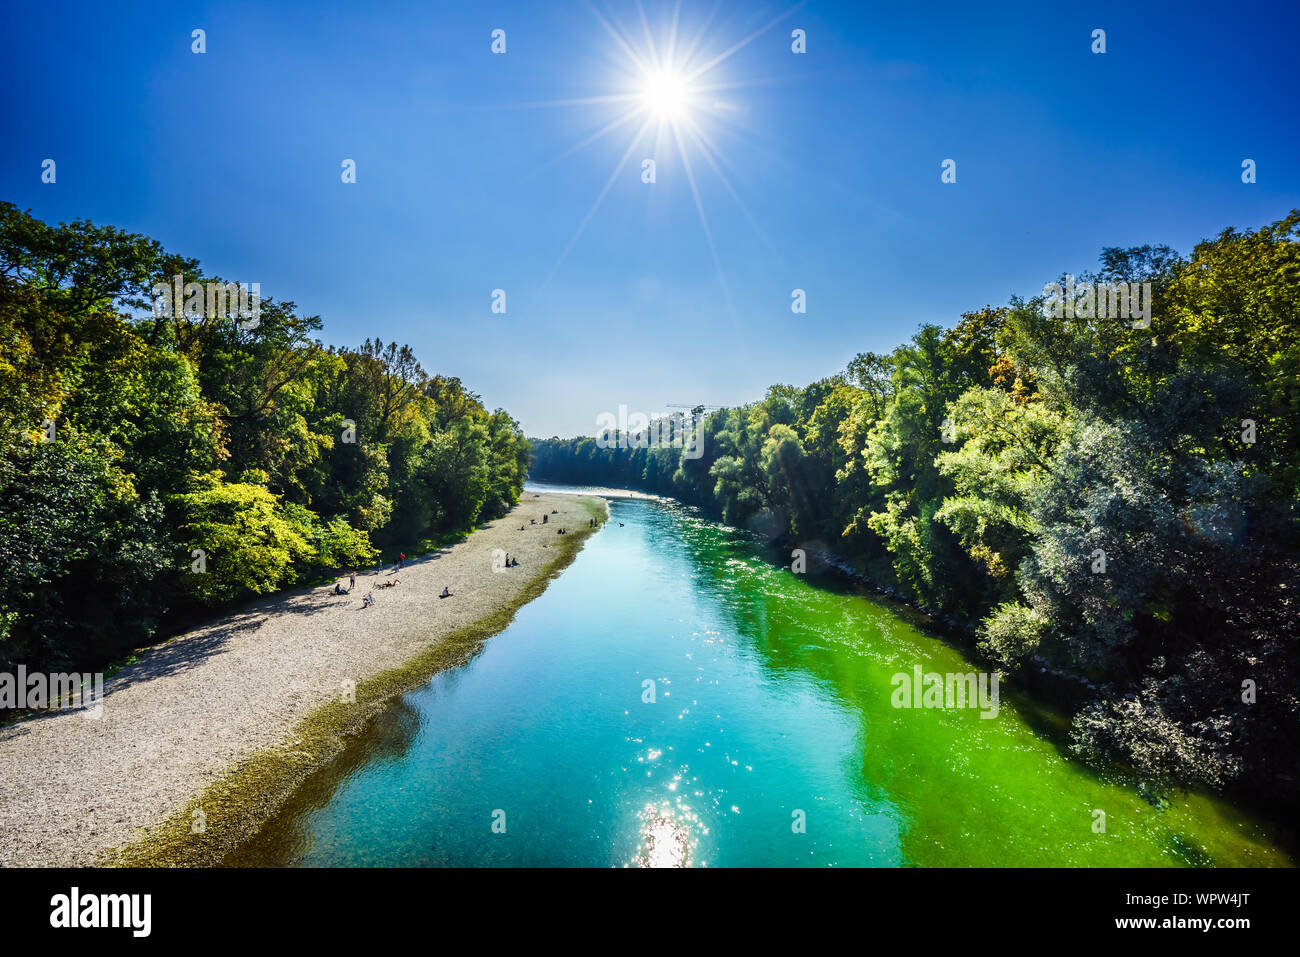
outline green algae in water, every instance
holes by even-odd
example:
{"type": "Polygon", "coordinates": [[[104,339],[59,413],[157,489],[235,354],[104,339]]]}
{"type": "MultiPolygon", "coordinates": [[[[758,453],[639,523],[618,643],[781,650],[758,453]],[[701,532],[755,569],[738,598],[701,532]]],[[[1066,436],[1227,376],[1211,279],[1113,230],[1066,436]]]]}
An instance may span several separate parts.
{"type": "Polygon", "coordinates": [[[312,777],[230,864],[465,866],[1292,866],[1264,827],[1219,799],[1191,793],[1154,803],[1069,758],[1057,716],[1005,688],[993,720],[974,709],[897,709],[890,702],[896,673],[978,671],[960,652],[922,629],[890,605],[776,568],[749,535],[714,525],[675,505],[615,500],[610,524],[588,542],[576,561],[473,660],[397,701],[335,761],[312,777]],[[1105,834],[1092,829],[1099,810],[1105,814],[1105,834]]]}

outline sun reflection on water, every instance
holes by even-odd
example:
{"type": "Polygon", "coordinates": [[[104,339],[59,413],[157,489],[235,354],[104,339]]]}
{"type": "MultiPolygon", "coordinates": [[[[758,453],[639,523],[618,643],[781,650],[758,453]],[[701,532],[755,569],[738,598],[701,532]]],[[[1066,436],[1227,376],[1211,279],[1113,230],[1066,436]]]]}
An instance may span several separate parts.
{"type": "Polygon", "coordinates": [[[640,823],[640,841],[637,847],[633,864],[638,867],[659,868],[687,867],[693,865],[693,855],[698,845],[698,838],[693,827],[699,821],[687,807],[664,804],[660,806],[647,805],[638,815],[640,823]]]}

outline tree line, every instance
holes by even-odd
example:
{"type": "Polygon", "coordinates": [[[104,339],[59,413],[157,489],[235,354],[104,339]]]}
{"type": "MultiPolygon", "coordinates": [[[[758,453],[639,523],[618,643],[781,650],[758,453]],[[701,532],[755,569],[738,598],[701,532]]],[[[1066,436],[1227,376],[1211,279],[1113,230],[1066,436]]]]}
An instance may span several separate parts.
{"type": "Polygon", "coordinates": [[[1233,789],[1280,805],[1295,801],[1297,738],[1297,488],[1300,345],[1300,211],[1253,232],[1227,229],[1183,258],[1168,247],[1108,248],[1078,284],[1150,283],[1150,323],[1105,317],[1082,301],[1073,318],[1058,318],[1042,296],[969,312],[949,330],[928,324],[889,354],[860,353],[841,372],[802,388],[775,384],[761,401],[712,413],[701,422],[704,456],[690,459],[674,448],[600,448],[595,438],[534,440],[534,478],[625,486],[677,497],[726,522],[784,540],[827,548],[879,584],[975,635],[982,651],[1011,672],[1053,665],[1094,689],[1071,718],[1071,746],[1079,756],[1158,789],[1181,786],[1233,789]]]}
{"type": "Polygon", "coordinates": [[[258,321],[242,323],[196,302],[194,309],[156,309],[155,286],[182,274],[187,281],[221,283],[195,260],[167,252],[153,239],[80,220],[53,227],[8,203],[0,203],[0,568],[0,670],[94,668],[155,639],[169,625],[209,609],[377,561],[383,548],[416,551],[453,539],[478,523],[501,515],[519,500],[530,449],[517,423],[503,410],[489,412],[458,378],[427,373],[409,347],[370,339],[355,348],[326,347],[316,338],[321,318],[301,315],[292,301],[261,300],[258,321]]]}

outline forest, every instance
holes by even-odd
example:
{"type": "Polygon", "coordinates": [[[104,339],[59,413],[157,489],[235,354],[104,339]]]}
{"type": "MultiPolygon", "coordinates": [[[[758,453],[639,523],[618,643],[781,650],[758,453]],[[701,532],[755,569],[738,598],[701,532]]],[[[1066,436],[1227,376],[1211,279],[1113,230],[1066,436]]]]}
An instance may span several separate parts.
{"type": "Polygon", "coordinates": [[[8,203],[0,203],[0,584],[0,672],[22,663],[32,670],[96,669],[167,634],[182,623],[250,598],[366,565],[400,549],[417,555],[507,511],[519,500],[530,449],[517,423],[503,410],[490,411],[456,377],[428,373],[408,346],[368,339],[355,348],[322,345],[320,317],[301,315],[292,301],[263,298],[255,325],[204,306],[159,310],[154,287],[179,275],[202,284],[223,281],[146,237],[83,220],[51,226],[8,203]]]}
{"type": "Polygon", "coordinates": [[[759,401],[704,416],[700,459],[672,447],[640,448],[637,436],[534,439],[532,477],[539,480],[621,486],[667,495],[775,541],[831,552],[872,581],[976,640],[982,653],[1011,675],[1052,667],[1088,690],[1070,718],[1069,745],[1077,757],[1138,782],[1154,796],[1175,787],[1230,791],[1276,807],[1293,806],[1296,785],[1298,585],[1297,487],[1300,338],[1300,211],[1252,232],[1226,229],[1184,257],[1166,246],[1103,249],[1098,265],[1074,284],[1150,284],[1142,321],[1114,317],[1082,294],[1072,309],[1048,308],[1045,296],[968,311],[949,329],[927,324],[889,354],[859,353],[843,371],[802,388],[778,383],[759,401]]]}

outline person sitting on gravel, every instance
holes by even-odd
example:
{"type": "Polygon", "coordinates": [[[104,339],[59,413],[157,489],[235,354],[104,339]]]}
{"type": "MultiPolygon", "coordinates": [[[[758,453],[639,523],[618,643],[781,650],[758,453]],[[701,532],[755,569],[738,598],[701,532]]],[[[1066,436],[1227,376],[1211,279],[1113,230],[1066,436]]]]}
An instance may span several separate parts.
{"type": "Polygon", "coordinates": [[[375,604],[375,599],[371,593],[367,593],[363,599],[363,608],[367,608],[375,604]]]}
{"type": "Polygon", "coordinates": [[[342,588],[341,582],[336,582],[333,592],[334,595],[344,595],[348,592],[342,588]]]}
{"type": "Polygon", "coordinates": [[[452,597],[452,594],[447,586],[445,586],[441,593],[438,597],[443,598],[452,597]]]}

